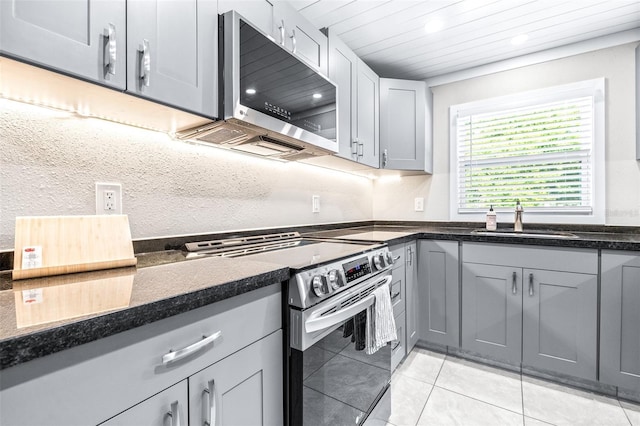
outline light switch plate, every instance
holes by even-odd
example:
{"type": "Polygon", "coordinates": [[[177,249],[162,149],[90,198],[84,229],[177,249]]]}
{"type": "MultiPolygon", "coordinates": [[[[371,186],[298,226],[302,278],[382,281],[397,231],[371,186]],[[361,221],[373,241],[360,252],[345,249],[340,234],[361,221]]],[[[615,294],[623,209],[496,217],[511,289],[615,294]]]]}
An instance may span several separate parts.
{"type": "Polygon", "coordinates": [[[320,196],[318,195],[313,195],[312,198],[312,213],[319,213],[320,211],[320,196]]]}

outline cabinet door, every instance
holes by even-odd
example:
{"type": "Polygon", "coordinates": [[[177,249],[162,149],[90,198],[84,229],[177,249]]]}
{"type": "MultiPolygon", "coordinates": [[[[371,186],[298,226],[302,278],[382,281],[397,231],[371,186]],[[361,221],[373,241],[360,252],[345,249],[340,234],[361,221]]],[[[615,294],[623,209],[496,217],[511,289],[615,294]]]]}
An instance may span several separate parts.
{"type": "Polygon", "coordinates": [[[362,60],[358,59],[357,96],[357,135],[358,153],[359,161],[372,167],[379,168],[379,77],[362,60]]]}
{"type": "Polygon", "coordinates": [[[183,380],[150,398],[138,404],[105,422],[101,425],[108,426],[129,426],[133,425],[140,426],[156,426],[161,425],[165,426],[181,425],[186,423],[187,417],[187,380],[183,380]]]}
{"type": "Polygon", "coordinates": [[[193,426],[210,425],[229,425],[240,426],[279,425],[283,424],[283,376],[282,331],[280,330],[214,364],[189,378],[189,424],[193,426]]]}
{"type": "Polygon", "coordinates": [[[416,285],[420,302],[421,310],[419,315],[420,327],[420,338],[426,341],[448,346],[459,347],[459,266],[458,243],[450,241],[435,241],[421,240],[418,249],[419,258],[418,263],[418,274],[419,280],[416,285]]]}
{"type": "Polygon", "coordinates": [[[218,0],[218,13],[222,14],[231,10],[235,10],[253,26],[267,35],[271,35],[273,28],[273,5],[266,0],[244,0],[240,1],[236,0],[218,0]]]}
{"type": "Polygon", "coordinates": [[[529,269],[523,269],[523,364],[541,369],[591,380],[596,380],[597,331],[597,275],[529,269]]]}
{"type": "Polygon", "coordinates": [[[522,282],[521,269],[501,266],[467,263],[463,263],[462,280],[462,348],[471,351],[513,364],[521,364],[522,304],[522,282]]]}
{"type": "Polygon", "coordinates": [[[275,39],[317,71],[324,75],[328,75],[328,44],[327,37],[302,16],[297,10],[286,1],[278,0],[273,3],[273,20],[274,28],[272,33],[275,39]]]}
{"type": "Polygon", "coordinates": [[[404,313],[394,317],[396,327],[397,335],[397,339],[391,342],[391,371],[393,372],[404,358],[408,352],[406,335],[406,321],[404,313]]]}
{"type": "Polygon", "coordinates": [[[418,320],[419,306],[417,270],[418,259],[417,248],[417,242],[406,243],[406,259],[405,282],[406,327],[407,343],[407,352],[411,351],[417,342],[419,336],[418,329],[418,320]]]}
{"type": "Polygon", "coordinates": [[[640,252],[602,252],[601,299],[600,364],[600,380],[604,383],[617,386],[640,397],[640,335],[638,328],[640,321],[640,252]]]}
{"type": "Polygon", "coordinates": [[[382,78],[380,82],[380,150],[382,157],[381,168],[400,170],[425,170],[426,114],[426,93],[427,87],[425,82],[382,78]]]}
{"type": "Polygon", "coordinates": [[[126,15],[125,0],[102,1],[94,0],[65,1],[61,0],[1,0],[0,5],[0,52],[49,68],[93,81],[112,87],[124,90],[126,82],[126,15]]]}
{"type": "Polygon", "coordinates": [[[338,127],[337,135],[339,148],[338,156],[354,161],[358,161],[357,150],[357,145],[355,142],[355,137],[357,114],[356,104],[357,92],[357,70],[358,58],[333,32],[329,32],[329,77],[338,86],[337,97],[338,127]]]}
{"type": "Polygon", "coordinates": [[[127,92],[211,117],[217,116],[217,8],[215,0],[128,0],[127,5],[127,92]]]}

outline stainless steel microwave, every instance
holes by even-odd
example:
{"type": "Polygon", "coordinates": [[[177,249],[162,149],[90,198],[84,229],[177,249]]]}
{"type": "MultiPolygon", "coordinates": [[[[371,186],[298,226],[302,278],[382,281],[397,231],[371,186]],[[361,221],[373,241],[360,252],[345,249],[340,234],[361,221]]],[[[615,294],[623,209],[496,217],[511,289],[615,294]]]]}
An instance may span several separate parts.
{"type": "Polygon", "coordinates": [[[313,156],[332,154],[338,152],[337,133],[337,123],[336,86],[289,51],[256,28],[234,10],[221,16],[220,48],[222,52],[220,77],[222,82],[220,113],[222,121],[213,123],[205,129],[200,128],[191,135],[186,134],[181,137],[225,145],[230,148],[261,155],[297,160],[313,156]]]}

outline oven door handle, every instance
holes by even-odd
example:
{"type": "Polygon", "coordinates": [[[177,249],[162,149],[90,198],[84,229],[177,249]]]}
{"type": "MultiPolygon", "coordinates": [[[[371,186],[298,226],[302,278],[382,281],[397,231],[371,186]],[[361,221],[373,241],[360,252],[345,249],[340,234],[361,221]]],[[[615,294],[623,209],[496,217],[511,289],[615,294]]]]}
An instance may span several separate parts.
{"type": "MultiPolygon", "coordinates": [[[[354,304],[331,314],[323,316],[319,316],[319,313],[313,313],[305,323],[305,329],[307,333],[310,333],[323,330],[339,324],[372,305],[375,300],[375,296],[371,294],[354,304]]],[[[390,283],[392,279],[392,275],[388,275],[377,283],[375,287],[390,283]]]]}

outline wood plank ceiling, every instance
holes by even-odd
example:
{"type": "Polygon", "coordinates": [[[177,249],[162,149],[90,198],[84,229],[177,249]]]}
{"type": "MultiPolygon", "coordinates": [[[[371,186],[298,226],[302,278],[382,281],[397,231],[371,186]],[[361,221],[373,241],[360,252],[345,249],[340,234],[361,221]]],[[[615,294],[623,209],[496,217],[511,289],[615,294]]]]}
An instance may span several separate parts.
{"type": "Polygon", "coordinates": [[[290,0],[294,7],[318,28],[326,28],[335,33],[382,77],[420,80],[603,36],[640,28],[640,0],[431,0],[425,1],[405,0],[290,0]],[[442,30],[429,33],[425,28],[427,23],[433,24],[437,21],[442,22],[442,30]],[[512,45],[512,38],[525,33],[529,39],[520,45],[512,45]]]}

